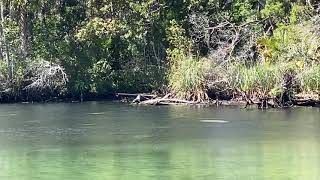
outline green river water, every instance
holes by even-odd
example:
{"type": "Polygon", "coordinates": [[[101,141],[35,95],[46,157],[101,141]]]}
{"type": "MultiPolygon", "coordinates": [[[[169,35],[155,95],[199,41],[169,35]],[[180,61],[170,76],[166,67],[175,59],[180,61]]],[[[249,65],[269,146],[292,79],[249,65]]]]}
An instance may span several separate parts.
{"type": "Polygon", "coordinates": [[[269,110],[265,111],[234,108],[193,107],[177,106],[148,107],[127,105],[108,102],[90,102],[79,104],[22,104],[0,105],[0,180],[154,180],[282,180],[320,180],[320,109],[314,108],[299,108],[283,110],[269,110]]]}

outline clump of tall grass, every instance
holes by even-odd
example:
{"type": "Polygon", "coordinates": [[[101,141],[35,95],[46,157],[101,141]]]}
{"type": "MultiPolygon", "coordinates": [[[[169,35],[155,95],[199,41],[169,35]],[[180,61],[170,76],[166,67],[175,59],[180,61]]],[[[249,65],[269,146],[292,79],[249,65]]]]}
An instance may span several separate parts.
{"type": "Polygon", "coordinates": [[[233,83],[235,75],[236,70],[238,66],[236,63],[228,63],[220,65],[213,62],[210,62],[210,68],[206,77],[207,77],[207,80],[208,86],[210,89],[222,92],[223,91],[229,91],[234,89],[234,83],[233,83]]]}
{"type": "Polygon", "coordinates": [[[191,55],[192,42],[186,35],[186,33],[182,27],[175,21],[171,21],[171,26],[167,29],[167,33],[171,48],[167,49],[167,53],[170,65],[168,76],[169,87],[176,97],[188,100],[198,101],[199,102],[204,101],[208,99],[206,84],[206,78],[205,78],[207,70],[208,64],[206,60],[197,58],[191,55]]]}
{"type": "Polygon", "coordinates": [[[208,99],[205,82],[206,80],[205,76],[207,71],[208,64],[206,60],[202,59],[198,59],[191,56],[186,56],[179,60],[175,61],[171,66],[170,72],[168,76],[169,84],[170,87],[177,97],[189,100],[198,101],[203,101],[208,99]]]}
{"type": "Polygon", "coordinates": [[[237,68],[236,70],[238,75],[236,76],[234,81],[235,85],[238,89],[239,90],[244,93],[248,96],[258,96],[262,98],[266,98],[271,96],[275,96],[276,94],[280,93],[281,89],[281,85],[283,80],[283,71],[282,66],[274,64],[271,65],[267,64],[261,64],[250,67],[242,66],[242,65],[237,68]]]}
{"type": "Polygon", "coordinates": [[[313,65],[305,70],[299,74],[299,77],[301,89],[305,94],[318,94],[319,98],[320,96],[320,65],[313,65]]]}

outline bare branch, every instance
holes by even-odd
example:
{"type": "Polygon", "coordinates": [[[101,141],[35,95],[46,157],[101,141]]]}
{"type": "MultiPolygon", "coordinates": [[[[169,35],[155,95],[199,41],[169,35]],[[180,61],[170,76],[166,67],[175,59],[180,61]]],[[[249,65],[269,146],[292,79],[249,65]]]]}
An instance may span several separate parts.
{"type": "Polygon", "coordinates": [[[48,89],[52,90],[55,89],[61,88],[61,87],[65,86],[68,80],[67,75],[65,72],[64,68],[59,65],[51,63],[47,61],[42,61],[39,63],[33,64],[30,69],[29,71],[32,75],[31,79],[32,83],[25,87],[24,90],[29,90],[40,91],[48,89]]]}
{"type": "Polygon", "coordinates": [[[217,20],[210,20],[206,13],[197,13],[190,15],[189,20],[191,26],[189,32],[194,43],[200,47],[201,44],[205,45],[208,49],[208,58],[218,64],[223,64],[232,60],[245,61],[254,57],[249,57],[252,53],[253,47],[255,46],[257,35],[252,29],[252,27],[265,20],[247,22],[239,25],[232,23],[227,20],[220,22],[215,21],[217,20]]]}

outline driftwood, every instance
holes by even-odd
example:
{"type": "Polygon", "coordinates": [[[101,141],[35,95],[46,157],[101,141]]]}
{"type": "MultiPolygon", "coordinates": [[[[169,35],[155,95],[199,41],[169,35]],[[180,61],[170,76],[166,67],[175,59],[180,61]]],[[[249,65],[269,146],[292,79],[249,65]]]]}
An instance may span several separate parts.
{"type": "Polygon", "coordinates": [[[160,99],[152,99],[144,101],[143,101],[139,104],[146,105],[163,105],[180,104],[187,104],[187,105],[191,104],[195,104],[197,103],[193,101],[189,101],[178,99],[172,99],[162,98],[160,99]]]}
{"type": "Polygon", "coordinates": [[[142,97],[152,98],[156,98],[157,96],[158,95],[146,94],[141,93],[143,94],[137,94],[123,93],[117,93],[116,95],[117,97],[121,96],[128,97],[136,97],[140,95],[142,97]]]}
{"type": "Polygon", "coordinates": [[[132,100],[135,96],[135,99],[131,102],[134,103],[139,104],[139,103],[147,100],[156,98],[158,97],[157,95],[147,94],[142,94],[144,93],[138,94],[122,93],[117,93],[116,96],[119,97],[127,97],[132,100]]]}
{"type": "MultiPolygon", "coordinates": [[[[253,99],[249,98],[242,98],[230,100],[217,100],[206,103],[207,105],[228,106],[243,106],[246,108],[254,106],[256,108],[262,109],[273,108],[280,108],[296,106],[305,106],[320,107],[320,99],[316,96],[307,96],[300,97],[302,96],[296,96],[287,103],[283,104],[283,103],[277,101],[277,99],[271,98],[264,98],[266,99],[256,98],[253,99]]],[[[146,105],[195,105],[200,103],[195,101],[190,101],[176,98],[169,93],[162,97],[156,95],[144,94],[136,94],[118,93],[116,96],[137,97],[131,102],[135,104],[146,105]]]]}
{"type": "Polygon", "coordinates": [[[136,98],[131,102],[135,104],[148,105],[169,105],[186,104],[184,105],[196,104],[196,102],[192,101],[183,100],[181,99],[171,98],[169,97],[173,95],[170,93],[162,97],[159,97],[155,95],[136,94],[132,94],[120,93],[116,95],[125,96],[136,96],[136,98]]]}
{"type": "Polygon", "coordinates": [[[316,107],[320,107],[320,100],[310,99],[295,99],[294,101],[293,99],[293,104],[297,106],[309,106],[316,107]]]}
{"type": "Polygon", "coordinates": [[[294,105],[299,106],[307,106],[320,107],[320,99],[319,95],[315,94],[297,94],[292,101],[294,105]]]}
{"type": "Polygon", "coordinates": [[[269,108],[284,108],[296,106],[303,106],[320,107],[320,100],[319,95],[315,94],[298,94],[291,98],[290,96],[288,99],[284,100],[280,98],[281,99],[273,98],[259,98],[254,100],[256,101],[250,101],[252,102],[247,104],[255,104],[259,107],[258,108],[264,109],[269,108]]]}

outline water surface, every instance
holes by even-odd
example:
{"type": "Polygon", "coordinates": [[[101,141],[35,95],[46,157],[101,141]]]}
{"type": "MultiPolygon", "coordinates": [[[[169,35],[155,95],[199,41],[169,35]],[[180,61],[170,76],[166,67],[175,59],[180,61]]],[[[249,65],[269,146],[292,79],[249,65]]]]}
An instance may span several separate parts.
{"type": "Polygon", "coordinates": [[[128,105],[106,102],[90,102],[81,104],[22,104],[0,105],[0,180],[58,180],[62,179],[75,180],[171,180],[261,180],[320,180],[320,109],[304,108],[281,110],[250,110],[235,108],[213,108],[174,106],[149,107],[128,105]]]}

